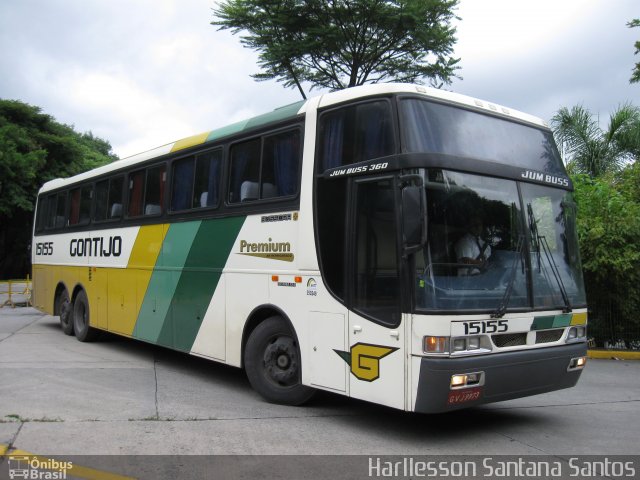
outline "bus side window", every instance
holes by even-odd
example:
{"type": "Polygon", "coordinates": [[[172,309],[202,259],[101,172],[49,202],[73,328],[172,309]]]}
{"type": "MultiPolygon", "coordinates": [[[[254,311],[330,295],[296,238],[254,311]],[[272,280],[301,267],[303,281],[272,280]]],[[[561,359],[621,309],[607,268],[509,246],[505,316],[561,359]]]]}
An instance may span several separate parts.
{"type": "Polygon", "coordinates": [[[91,185],[87,185],[70,190],[70,209],[68,222],[69,226],[81,225],[85,225],[89,223],[90,218],[91,198],[93,189],[91,185]]]}
{"type": "Polygon", "coordinates": [[[52,218],[53,201],[55,201],[55,195],[50,195],[46,197],[42,196],[38,198],[37,210],[36,231],[40,232],[41,231],[48,227],[48,219],[52,218]]]}
{"type": "Polygon", "coordinates": [[[260,138],[234,145],[231,149],[230,163],[229,203],[235,203],[249,201],[258,199],[258,189],[260,158],[260,138]]]}
{"type": "Polygon", "coordinates": [[[255,139],[235,145],[231,149],[231,170],[229,190],[229,203],[243,202],[295,195],[298,189],[298,176],[300,161],[300,131],[297,129],[273,135],[265,136],[262,145],[262,158],[260,154],[261,138],[255,139]]]}
{"type": "Polygon", "coordinates": [[[193,197],[193,208],[208,207],[218,206],[222,157],[222,150],[218,149],[198,155],[196,159],[195,177],[195,181],[193,197]]]}
{"type": "Polygon", "coordinates": [[[297,186],[300,158],[300,132],[296,130],[270,136],[265,138],[263,149],[263,155],[261,177],[261,198],[268,198],[294,195],[297,191],[297,186]]]}
{"type": "Polygon", "coordinates": [[[109,187],[109,180],[104,180],[96,183],[95,192],[95,204],[94,213],[93,217],[94,221],[101,221],[107,219],[107,207],[109,187]]]}
{"type": "Polygon", "coordinates": [[[145,192],[145,200],[144,215],[158,215],[162,213],[163,202],[164,198],[164,188],[166,180],[166,167],[164,163],[147,169],[145,192]]]}
{"type": "Polygon", "coordinates": [[[66,223],[66,213],[67,195],[67,191],[63,192],[59,192],[56,197],[55,215],[52,215],[52,223],[51,228],[63,228],[66,223]]]}
{"type": "Polygon", "coordinates": [[[110,219],[119,219],[122,215],[123,189],[124,179],[123,175],[110,179],[109,184],[109,191],[107,211],[110,219]]]}
{"type": "Polygon", "coordinates": [[[172,188],[171,211],[180,211],[192,208],[194,176],[194,157],[190,156],[173,163],[172,188]]]}
{"type": "Polygon", "coordinates": [[[396,150],[394,139],[393,123],[390,103],[384,100],[379,100],[345,107],[323,114],[320,123],[320,135],[319,144],[321,148],[320,155],[319,173],[348,164],[356,163],[393,154],[396,150]]]}
{"type": "Polygon", "coordinates": [[[142,215],[142,203],[144,191],[144,185],[145,171],[141,170],[131,173],[129,176],[129,194],[127,214],[130,217],[142,215]]]}
{"type": "Polygon", "coordinates": [[[124,176],[113,177],[96,183],[95,192],[96,197],[93,221],[101,221],[117,219],[121,217],[122,213],[122,199],[124,176]]]}

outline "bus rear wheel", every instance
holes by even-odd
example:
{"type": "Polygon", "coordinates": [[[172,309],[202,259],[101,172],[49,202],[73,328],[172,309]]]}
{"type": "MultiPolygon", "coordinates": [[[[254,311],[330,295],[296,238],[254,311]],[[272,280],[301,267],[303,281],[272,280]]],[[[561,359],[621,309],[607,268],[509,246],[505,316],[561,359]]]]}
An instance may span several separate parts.
{"type": "Polygon", "coordinates": [[[269,402],[288,405],[299,405],[309,400],[314,393],[314,389],[301,384],[301,371],[300,352],[295,338],[285,320],[278,316],[273,316],[260,323],[250,335],[245,348],[244,361],[247,376],[253,388],[269,402]]]}
{"type": "Polygon", "coordinates": [[[77,295],[73,303],[73,325],[76,337],[80,342],[89,342],[95,340],[99,335],[99,331],[90,326],[90,312],[88,299],[84,290],[81,290],[77,295]]]}
{"type": "Polygon", "coordinates": [[[60,322],[62,330],[66,335],[74,335],[73,314],[73,307],[70,301],[68,293],[66,289],[63,289],[56,299],[55,313],[60,316],[60,322]]]}

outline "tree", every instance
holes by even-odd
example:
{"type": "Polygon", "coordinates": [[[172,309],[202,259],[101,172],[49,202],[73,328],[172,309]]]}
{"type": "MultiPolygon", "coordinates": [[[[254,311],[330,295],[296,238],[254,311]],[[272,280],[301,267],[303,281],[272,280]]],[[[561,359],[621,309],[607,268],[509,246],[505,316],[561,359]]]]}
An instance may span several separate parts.
{"type": "Polygon", "coordinates": [[[111,144],[89,133],[77,133],[69,126],[58,123],[51,116],[41,113],[40,108],[18,101],[0,99],[0,278],[23,277],[29,272],[29,260],[28,247],[30,243],[32,219],[37,192],[42,184],[54,178],[71,176],[117,159],[111,152],[111,144]]]}
{"type": "Polygon", "coordinates": [[[562,151],[569,171],[573,173],[584,173],[596,178],[605,173],[618,171],[627,163],[636,159],[640,156],[640,109],[627,103],[619,108],[611,115],[607,130],[602,130],[597,119],[590,111],[581,106],[575,106],[569,110],[565,107],[561,108],[554,116],[551,121],[551,126],[562,151]]]}
{"type": "Polygon", "coordinates": [[[590,311],[590,332],[601,340],[616,340],[623,338],[637,340],[640,329],[640,320],[637,315],[640,304],[640,164],[634,161],[617,174],[606,174],[598,178],[592,178],[585,174],[572,175],[578,209],[577,225],[581,256],[590,311]]]}
{"type": "Polygon", "coordinates": [[[312,86],[338,90],[368,83],[391,81],[423,83],[425,77],[433,85],[450,84],[460,60],[452,57],[456,29],[451,25],[457,0],[225,0],[213,11],[216,18],[211,24],[222,30],[230,30],[234,35],[244,31],[240,43],[260,53],[258,63],[263,71],[252,76],[258,80],[276,79],[288,87],[297,87],[301,95],[306,98],[301,82],[309,82],[312,86]]]}
{"type": "MultiPolygon", "coordinates": [[[[635,64],[630,83],[635,83],[640,82],[640,62],[635,64]]],[[[640,19],[634,19],[626,25],[630,28],[640,27],[640,19]]],[[[634,45],[635,47],[635,54],[640,53],[640,41],[636,41],[634,45]]]]}

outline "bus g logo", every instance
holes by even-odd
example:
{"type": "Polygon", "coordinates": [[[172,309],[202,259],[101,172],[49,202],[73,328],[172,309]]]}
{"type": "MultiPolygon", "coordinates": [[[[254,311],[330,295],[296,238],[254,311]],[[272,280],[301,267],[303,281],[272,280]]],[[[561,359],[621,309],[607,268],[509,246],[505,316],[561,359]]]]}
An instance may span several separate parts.
{"type": "Polygon", "coordinates": [[[351,368],[351,373],[357,378],[361,380],[372,382],[378,379],[380,375],[380,360],[397,350],[397,348],[361,343],[357,343],[351,347],[350,352],[334,350],[351,368]]]}

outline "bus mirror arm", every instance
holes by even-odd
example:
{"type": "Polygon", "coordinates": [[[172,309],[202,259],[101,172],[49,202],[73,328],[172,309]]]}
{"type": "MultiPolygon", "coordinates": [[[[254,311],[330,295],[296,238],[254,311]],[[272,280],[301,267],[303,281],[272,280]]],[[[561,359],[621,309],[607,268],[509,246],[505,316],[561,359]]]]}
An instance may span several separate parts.
{"type": "Polygon", "coordinates": [[[421,249],[426,242],[427,235],[426,220],[426,195],[422,177],[418,175],[407,175],[400,177],[402,188],[401,192],[402,206],[402,250],[403,258],[407,258],[411,254],[421,249]]]}

